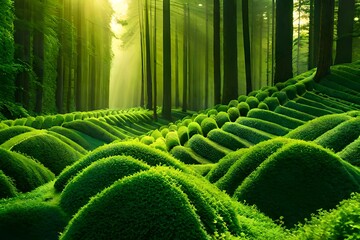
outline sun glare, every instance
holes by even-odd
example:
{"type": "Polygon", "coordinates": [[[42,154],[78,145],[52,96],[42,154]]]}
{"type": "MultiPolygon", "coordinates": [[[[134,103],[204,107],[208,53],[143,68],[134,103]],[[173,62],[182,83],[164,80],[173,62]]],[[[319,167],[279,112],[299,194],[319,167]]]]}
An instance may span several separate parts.
{"type": "Polygon", "coordinates": [[[119,22],[119,21],[123,21],[127,19],[128,10],[129,6],[128,1],[130,0],[110,0],[114,12],[111,23],[111,28],[115,35],[117,35],[121,34],[123,27],[119,22]]]}

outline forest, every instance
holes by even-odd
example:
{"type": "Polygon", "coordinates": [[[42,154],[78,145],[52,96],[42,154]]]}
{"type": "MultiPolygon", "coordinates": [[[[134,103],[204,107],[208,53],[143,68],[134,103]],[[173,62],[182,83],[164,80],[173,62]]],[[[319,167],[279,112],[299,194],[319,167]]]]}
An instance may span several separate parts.
{"type": "Polygon", "coordinates": [[[0,239],[66,240],[89,239],[269,239],[282,240],[360,239],[360,0],[59,0],[0,0],[0,239]]]}

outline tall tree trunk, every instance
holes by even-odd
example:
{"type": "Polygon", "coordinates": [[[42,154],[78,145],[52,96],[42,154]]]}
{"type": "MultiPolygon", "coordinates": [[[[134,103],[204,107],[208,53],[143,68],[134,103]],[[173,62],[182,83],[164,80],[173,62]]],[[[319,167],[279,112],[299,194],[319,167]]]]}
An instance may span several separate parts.
{"type": "Polygon", "coordinates": [[[244,47],[245,63],[246,83],[246,93],[249,94],[252,90],[252,84],[251,63],[251,52],[250,37],[249,16],[249,9],[248,0],[243,0],[242,3],[242,10],[243,30],[243,37],[244,47]]]}
{"type": "Polygon", "coordinates": [[[209,18],[208,14],[209,14],[209,5],[206,1],[205,18],[205,26],[206,24],[205,31],[205,89],[205,101],[204,105],[205,109],[208,108],[209,102],[208,104],[209,98],[209,41],[208,36],[209,28],[208,24],[209,18]]]}
{"type": "Polygon", "coordinates": [[[60,5],[58,9],[59,16],[59,40],[61,48],[58,57],[57,62],[58,60],[57,67],[57,77],[56,84],[57,82],[56,93],[56,103],[57,111],[60,113],[64,113],[64,99],[63,101],[64,93],[64,63],[65,65],[64,59],[64,55],[61,50],[64,50],[63,46],[64,44],[64,33],[65,29],[64,24],[65,12],[64,14],[65,8],[64,10],[65,5],[64,0],[60,0],[60,5]]]}
{"type": "Polygon", "coordinates": [[[319,82],[322,78],[330,73],[330,67],[332,64],[332,55],[333,43],[334,21],[334,5],[335,0],[327,0],[325,4],[321,4],[320,13],[321,18],[320,23],[320,46],[319,57],[316,74],[314,78],[315,82],[319,82]]]}
{"type": "Polygon", "coordinates": [[[151,63],[150,44],[150,28],[149,23],[148,0],[146,0],[145,3],[145,41],[146,45],[145,49],[146,53],[146,73],[147,85],[146,83],[147,91],[147,109],[151,109],[153,108],[153,104],[152,100],[153,96],[152,91],[152,82],[151,63]]]}
{"type": "Polygon", "coordinates": [[[338,17],[337,32],[336,55],[335,60],[335,64],[348,63],[352,61],[352,39],[353,27],[355,11],[355,0],[340,0],[339,2],[338,17]]]}
{"type": "Polygon", "coordinates": [[[276,31],[275,25],[276,19],[276,5],[275,0],[272,0],[272,30],[271,28],[272,34],[272,39],[271,43],[272,53],[271,72],[271,85],[275,84],[274,83],[274,79],[275,63],[275,49],[276,35],[275,31],[276,31]]]}
{"type": "Polygon", "coordinates": [[[162,113],[163,117],[167,119],[171,119],[171,109],[172,105],[171,100],[171,81],[172,83],[171,74],[171,40],[170,17],[170,0],[164,0],[163,3],[163,106],[162,113]]]}
{"type": "Polygon", "coordinates": [[[275,55],[275,76],[274,83],[283,82],[287,80],[293,76],[292,67],[292,60],[293,26],[293,0],[276,0],[276,32],[275,55]]]}
{"type": "Polygon", "coordinates": [[[140,44],[141,62],[141,88],[140,105],[141,107],[145,107],[145,67],[144,58],[145,54],[144,53],[143,34],[144,34],[143,29],[142,16],[142,12],[141,2],[140,0],[138,1],[139,19],[140,37],[140,44]]]}
{"type": "Polygon", "coordinates": [[[238,77],[237,44],[237,23],[236,0],[224,0],[224,4],[223,8],[224,14],[223,13],[224,23],[224,59],[224,79],[223,96],[222,103],[226,104],[233,99],[237,99],[238,95],[238,77]]]}
{"type": "Polygon", "coordinates": [[[213,47],[214,69],[214,104],[220,104],[221,102],[221,63],[220,36],[220,0],[214,0],[213,3],[213,13],[213,43],[213,47]]]}
{"type": "Polygon", "coordinates": [[[298,3],[298,18],[297,35],[297,49],[296,64],[297,74],[300,74],[300,57],[301,39],[301,5],[301,0],[299,0],[298,3]]]}
{"type": "Polygon", "coordinates": [[[153,116],[155,121],[158,119],[157,112],[157,43],[156,45],[157,41],[157,0],[154,0],[154,39],[153,43],[154,61],[154,78],[153,76],[154,84],[154,105],[153,112],[154,112],[153,116]]]}
{"type": "Polygon", "coordinates": [[[179,90],[179,69],[178,50],[179,46],[178,41],[178,30],[177,23],[176,21],[175,38],[175,106],[177,109],[180,105],[179,90]]]}
{"type": "Polygon", "coordinates": [[[189,32],[188,25],[189,27],[188,20],[189,17],[188,12],[188,5],[184,3],[184,25],[183,44],[183,86],[182,111],[185,112],[187,111],[188,89],[188,49],[189,39],[188,32],[189,32]]]}
{"type": "Polygon", "coordinates": [[[320,6],[321,0],[311,0],[310,3],[310,21],[309,26],[310,24],[309,31],[309,44],[308,65],[308,69],[311,69],[315,67],[318,60],[319,51],[320,21],[320,6]]]}

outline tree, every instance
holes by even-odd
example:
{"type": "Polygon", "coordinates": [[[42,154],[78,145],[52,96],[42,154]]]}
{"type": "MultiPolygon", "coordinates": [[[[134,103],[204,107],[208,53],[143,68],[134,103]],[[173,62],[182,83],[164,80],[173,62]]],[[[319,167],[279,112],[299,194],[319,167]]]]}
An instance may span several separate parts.
{"type": "Polygon", "coordinates": [[[145,48],[146,54],[145,52],[146,62],[146,73],[147,85],[146,83],[147,91],[147,109],[153,109],[152,97],[152,82],[151,63],[150,44],[150,36],[149,17],[148,4],[148,0],[146,0],[145,3],[145,48]]]}
{"type": "Polygon", "coordinates": [[[213,47],[214,69],[214,103],[215,105],[220,103],[221,101],[221,65],[220,58],[221,60],[220,41],[220,0],[214,0],[213,5],[213,47]]]}
{"type": "Polygon", "coordinates": [[[224,75],[223,96],[222,103],[226,104],[233,99],[237,99],[238,95],[238,71],[237,48],[237,13],[236,0],[224,0],[223,7],[223,14],[224,22],[223,20],[224,48],[224,75]]]}
{"type": "Polygon", "coordinates": [[[336,51],[335,64],[348,63],[352,61],[352,39],[353,27],[355,11],[355,0],[340,0],[339,3],[338,13],[337,36],[336,51]]]}
{"type": "Polygon", "coordinates": [[[311,69],[315,67],[318,60],[319,48],[319,43],[320,21],[320,0],[310,0],[310,13],[309,34],[309,44],[308,65],[308,69],[311,69]]]}
{"type": "Polygon", "coordinates": [[[185,112],[187,111],[188,89],[188,50],[189,38],[188,34],[189,30],[189,17],[188,4],[184,4],[184,20],[183,49],[183,84],[182,111],[185,112]]]}
{"type": "Polygon", "coordinates": [[[276,0],[276,28],[275,59],[275,72],[274,83],[283,82],[287,80],[293,76],[292,67],[292,54],[293,32],[293,0],[276,0]]]}
{"type": "Polygon", "coordinates": [[[172,83],[171,74],[171,40],[170,17],[170,0],[164,0],[163,3],[163,104],[162,113],[163,117],[167,119],[171,119],[171,109],[172,105],[171,98],[172,94],[171,93],[171,81],[172,83]]]}
{"type": "Polygon", "coordinates": [[[251,50],[249,29],[249,11],[248,0],[243,0],[242,3],[242,9],[243,29],[244,48],[245,62],[246,83],[246,91],[248,95],[252,90],[252,86],[251,67],[251,57],[250,59],[251,54],[251,50]]]}
{"type": "Polygon", "coordinates": [[[332,64],[332,55],[333,43],[334,21],[334,0],[328,0],[322,2],[320,9],[320,17],[321,15],[320,24],[320,34],[319,57],[316,74],[314,78],[315,82],[319,82],[322,78],[330,73],[330,67],[332,64]]]}

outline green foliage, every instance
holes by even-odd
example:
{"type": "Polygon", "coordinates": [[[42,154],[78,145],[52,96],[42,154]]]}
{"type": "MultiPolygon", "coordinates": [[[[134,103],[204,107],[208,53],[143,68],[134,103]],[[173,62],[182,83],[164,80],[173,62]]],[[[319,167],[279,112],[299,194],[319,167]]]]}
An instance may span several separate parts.
{"type": "Polygon", "coordinates": [[[258,106],[259,109],[269,110],[269,108],[266,103],[262,102],[260,102],[258,106]]]}
{"type": "Polygon", "coordinates": [[[262,91],[258,93],[258,95],[257,93],[255,97],[257,98],[259,102],[263,101],[265,98],[269,96],[269,92],[267,91],[262,91]]]}
{"type": "Polygon", "coordinates": [[[305,113],[301,111],[283,106],[279,106],[273,111],[276,113],[277,113],[296,119],[301,120],[305,122],[309,121],[315,118],[315,116],[305,113]]]}
{"type": "Polygon", "coordinates": [[[38,202],[31,200],[14,203],[1,208],[0,211],[0,227],[1,237],[4,239],[58,239],[59,232],[63,231],[66,225],[68,220],[64,213],[59,207],[49,203],[38,202]]]}
{"type": "MultiPolygon", "coordinates": [[[[136,141],[129,141],[123,142],[115,143],[103,146],[98,148],[87,155],[69,167],[64,170],[58,177],[54,185],[55,189],[59,191],[63,189],[68,182],[80,171],[90,165],[91,163],[103,158],[119,155],[131,156],[135,158],[143,161],[151,166],[162,165],[170,166],[181,170],[186,172],[190,170],[182,163],[173,157],[169,154],[136,141]]],[[[156,142],[162,139],[158,138],[156,142]]]]}
{"type": "MultiPolygon", "coordinates": [[[[280,148],[285,144],[289,142],[289,140],[282,138],[277,138],[272,140],[267,141],[254,146],[244,152],[240,150],[233,157],[238,159],[228,162],[225,162],[225,168],[227,169],[222,170],[223,176],[218,175],[217,180],[215,184],[218,188],[227,192],[231,197],[236,190],[249,175],[259,167],[261,163],[265,161],[270,155],[280,148]],[[234,163],[230,165],[230,162],[234,163]]],[[[221,165],[218,166],[222,167],[221,165]]]]}
{"type": "Polygon", "coordinates": [[[30,136],[24,140],[20,140],[22,139],[22,135],[18,135],[19,139],[20,141],[13,140],[14,144],[10,150],[15,151],[25,154],[34,158],[40,162],[54,173],[57,175],[67,166],[70,165],[79,159],[82,155],[66,144],[57,138],[45,133],[40,134],[35,134],[32,136],[30,136]]]}
{"type": "Polygon", "coordinates": [[[231,100],[228,105],[228,108],[235,107],[237,107],[238,103],[239,104],[238,100],[234,99],[235,100],[231,100]]]}
{"type": "Polygon", "coordinates": [[[240,115],[240,112],[238,108],[236,107],[230,107],[227,112],[230,119],[230,121],[234,122],[240,115]]]}
{"type": "Polygon", "coordinates": [[[33,122],[32,121],[31,127],[32,127],[36,129],[42,129],[42,126],[44,121],[44,117],[42,116],[37,116],[33,122]]]}
{"type": "Polygon", "coordinates": [[[258,168],[247,177],[234,194],[234,197],[240,201],[244,200],[250,204],[254,204],[263,212],[275,220],[282,217],[286,227],[290,227],[308,217],[319,209],[329,209],[333,208],[342,200],[350,197],[351,192],[358,192],[360,189],[360,174],[359,170],[339,158],[330,151],[323,148],[316,144],[297,140],[284,146],[266,159],[258,168]]]}
{"type": "MultiPolygon", "coordinates": [[[[205,119],[204,119],[201,124],[201,127],[203,135],[206,137],[209,132],[214,129],[217,129],[218,127],[218,126],[214,118],[209,117],[205,119]]],[[[231,109],[230,107],[229,109],[231,109]]]]}
{"type": "Polygon", "coordinates": [[[239,110],[240,116],[247,116],[248,111],[249,113],[250,108],[249,104],[245,102],[240,102],[237,107],[239,110]]]}
{"type": "Polygon", "coordinates": [[[298,97],[296,100],[297,103],[299,103],[310,106],[325,110],[329,111],[333,113],[342,113],[345,112],[339,109],[335,108],[325,105],[322,103],[316,101],[310,100],[306,98],[302,97],[298,97]]]}
{"type": "Polygon", "coordinates": [[[257,129],[236,123],[227,123],[223,125],[222,130],[229,133],[233,134],[253,144],[254,144],[270,139],[274,137],[274,135],[267,133],[257,129]]]}
{"type": "Polygon", "coordinates": [[[85,121],[89,121],[95,124],[108,132],[116,137],[120,139],[124,139],[128,138],[128,136],[121,132],[116,130],[114,127],[105,122],[99,121],[98,119],[94,118],[90,118],[85,121]]]}
{"type": "Polygon", "coordinates": [[[246,102],[247,96],[245,95],[240,95],[238,98],[238,102],[240,103],[241,102],[246,102]]]}
{"type": "Polygon", "coordinates": [[[345,147],[344,149],[336,154],[344,160],[356,166],[360,166],[360,138],[357,138],[357,139],[345,147]]]}
{"type": "Polygon", "coordinates": [[[170,152],[174,157],[178,159],[182,162],[186,164],[206,164],[211,163],[210,161],[203,157],[197,154],[190,148],[182,146],[175,146],[170,152]]]}
{"type": "Polygon", "coordinates": [[[180,141],[178,136],[177,131],[172,131],[168,132],[168,133],[165,138],[165,142],[167,147],[167,151],[169,151],[174,147],[180,145],[180,141]]]}
{"type": "Polygon", "coordinates": [[[302,104],[291,100],[292,101],[288,101],[284,106],[301,112],[306,113],[310,115],[318,117],[329,114],[330,114],[334,113],[328,110],[302,104]]]}
{"type": "Polygon", "coordinates": [[[216,110],[219,112],[227,112],[228,108],[228,106],[226,105],[221,105],[217,106],[216,110]]]}
{"type": "Polygon", "coordinates": [[[279,91],[274,93],[273,92],[272,97],[276,97],[281,105],[284,105],[288,100],[287,94],[283,91],[279,91]]]}
{"type": "Polygon", "coordinates": [[[86,154],[89,152],[86,150],[81,146],[72,140],[68,138],[67,137],[60,134],[52,131],[48,131],[48,134],[53,136],[57,138],[68,145],[69,146],[81,154],[86,154]]]}
{"type": "Polygon", "coordinates": [[[274,111],[276,108],[277,107],[281,104],[280,103],[277,97],[268,97],[266,98],[265,98],[263,102],[268,105],[269,110],[274,111]]]}
{"type": "Polygon", "coordinates": [[[96,161],[76,175],[67,185],[61,194],[60,206],[71,216],[75,214],[81,207],[87,204],[91,197],[92,197],[107,187],[111,186],[114,182],[125,177],[140,171],[146,170],[150,168],[147,164],[128,156],[114,156],[96,161]]]}
{"type": "Polygon", "coordinates": [[[241,117],[237,119],[236,123],[237,123],[253,128],[272,134],[278,136],[282,136],[286,135],[289,131],[289,129],[282,126],[278,124],[270,122],[265,120],[253,118],[241,117]]]}
{"type": "Polygon", "coordinates": [[[2,170],[0,170],[0,199],[3,198],[8,198],[13,197],[17,195],[17,190],[12,179],[10,177],[6,176],[2,170]]]}
{"type": "Polygon", "coordinates": [[[202,136],[202,130],[200,125],[196,122],[191,122],[188,126],[188,131],[189,139],[196,134],[201,134],[202,136]]]}
{"type": "Polygon", "coordinates": [[[183,145],[188,141],[189,137],[188,131],[188,127],[184,126],[180,126],[177,131],[179,139],[181,145],[183,145]]]}
{"type": "Polygon", "coordinates": [[[244,148],[248,147],[252,145],[251,143],[233,134],[227,132],[221,129],[215,129],[210,131],[207,137],[209,139],[212,141],[217,143],[229,149],[234,151],[240,148],[244,148]]]}
{"type": "Polygon", "coordinates": [[[219,112],[215,117],[216,122],[219,128],[221,128],[225,123],[230,121],[229,116],[227,112],[219,112]]]}
{"type": "Polygon", "coordinates": [[[23,133],[31,131],[35,129],[29,127],[23,126],[13,126],[11,127],[10,127],[3,129],[0,130],[0,145],[2,144],[13,137],[14,137],[23,133]]]}
{"type": "Polygon", "coordinates": [[[141,143],[148,145],[149,145],[155,142],[155,141],[154,137],[150,136],[145,136],[143,137],[142,137],[140,141],[141,141],[141,143]]]}
{"type": "MultiPolygon", "coordinates": [[[[12,98],[7,101],[5,100],[7,95],[9,95],[9,92],[5,93],[0,95],[1,96],[0,103],[0,120],[10,119],[14,119],[27,117],[30,115],[29,114],[26,109],[25,109],[20,105],[16,103],[12,102],[13,95],[12,98]]],[[[4,88],[4,89],[0,90],[0,93],[6,88],[6,86],[2,86],[2,84],[0,84],[1,87],[4,88]]],[[[0,77],[1,75],[1,69],[0,70],[0,77]]]]}
{"type": "Polygon", "coordinates": [[[252,109],[248,114],[247,116],[251,118],[256,118],[264,120],[275,123],[282,126],[290,129],[294,129],[304,124],[306,122],[297,119],[282,115],[271,111],[259,109],[252,109]]]}
{"type": "Polygon", "coordinates": [[[19,191],[23,192],[27,192],[32,190],[39,186],[48,182],[54,179],[54,174],[42,165],[39,163],[18,153],[13,152],[0,148],[0,168],[4,174],[14,180],[14,184],[19,191]]]}
{"type": "Polygon", "coordinates": [[[217,162],[223,157],[230,152],[230,150],[210,140],[199,134],[195,134],[188,142],[188,145],[194,152],[203,157],[211,161],[212,162],[217,162]]]}
{"type": "Polygon", "coordinates": [[[257,108],[259,103],[259,102],[258,98],[257,98],[253,96],[249,96],[246,100],[246,104],[247,102],[248,104],[250,108],[250,109],[255,108],[257,108]]]}
{"type": "Polygon", "coordinates": [[[202,121],[207,118],[209,117],[205,114],[201,113],[197,115],[194,119],[194,121],[198,123],[200,126],[202,122],[202,121]]]}
{"type": "Polygon", "coordinates": [[[326,132],[332,129],[341,123],[350,119],[352,118],[344,114],[337,114],[335,115],[330,115],[324,116],[314,119],[295,129],[290,132],[286,136],[286,137],[296,139],[304,140],[308,141],[312,141],[314,140],[326,132]]]}
{"type": "Polygon", "coordinates": [[[305,84],[303,83],[296,83],[295,86],[296,86],[297,94],[298,96],[302,96],[307,91],[306,88],[305,84]]]}

